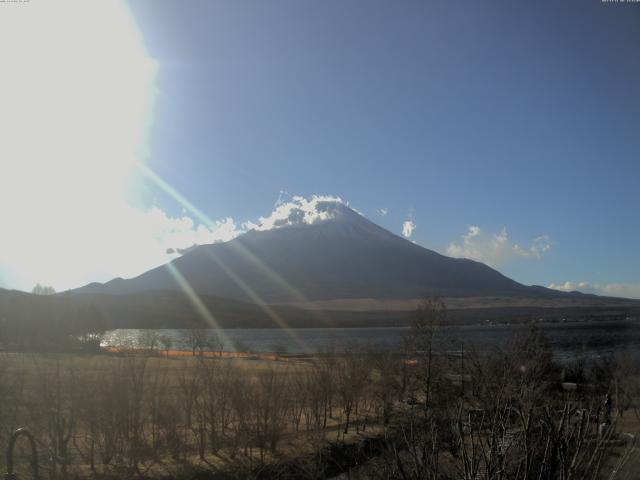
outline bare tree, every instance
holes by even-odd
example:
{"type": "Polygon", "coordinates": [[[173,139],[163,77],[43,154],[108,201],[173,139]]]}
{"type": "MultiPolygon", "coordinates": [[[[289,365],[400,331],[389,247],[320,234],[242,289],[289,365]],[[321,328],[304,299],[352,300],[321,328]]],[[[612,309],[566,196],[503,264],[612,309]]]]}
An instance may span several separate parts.
{"type": "Polygon", "coordinates": [[[59,474],[65,479],[67,475],[67,468],[70,462],[69,455],[70,440],[75,431],[76,417],[77,413],[76,408],[77,403],[76,394],[76,374],[74,370],[64,368],[58,358],[51,370],[41,365],[36,366],[38,374],[39,400],[43,403],[39,406],[46,422],[44,429],[47,433],[52,477],[57,478],[59,474]]]}
{"type": "Polygon", "coordinates": [[[170,352],[173,345],[173,339],[168,335],[161,335],[159,338],[160,343],[162,346],[165,352],[165,357],[169,357],[170,352]]]}
{"type": "Polygon", "coordinates": [[[401,365],[403,361],[394,350],[386,349],[384,350],[376,350],[370,353],[370,357],[372,360],[372,365],[375,370],[373,378],[372,392],[378,404],[378,408],[382,410],[383,425],[387,426],[390,421],[394,406],[401,398],[401,383],[400,379],[401,365]]]}
{"type": "Polygon", "coordinates": [[[265,448],[268,448],[271,452],[275,452],[278,444],[285,430],[289,399],[287,393],[288,376],[286,372],[276,372],[273,368],[269,368],[264,372],[259,374],[254,385],[254,404],[252,408],[255,439],[260,452],[261,461],[264,461],[265,448]]]}
{"type": "Polygon", "coordinates": [[[33,287],[32,292],[33,294],[38,295],[52,295],[56,293],[56,291],[53,287],[44,285],[42,285],[38,283],[33,287]]]}
{"type": "Polygon", "coordinates": [[[365,389],[368,384],[371,371],[371,367],[368,357],[362,348],[356,345],[352,345],[347,348],[347,351],[340,360],[339,367],[337,374],[337,392],[341,402],[342,410],[344,417],[344,434],[348,433],[354,411],[357,413],[358,406],[365,389]]]}
{"type": "Polygon", "coordinates": [[[435,336],[437,328],[446,322],[446,306],[440,298],[430,298],[420,301],[409,334],[406,340],[408,351],[415,363],[415,368],[413,368],[409,388],[413,397],[417,388],[422,398],[424,406],[427,409],[430,399],[434,373],[434,360],[435,336]]]}
{"type": "Polygon", "coordinates": [[[189,329],[187,336],[187,340],[192,352],[193,357],[198,353],[201,357],[206,350],[208,345],[210,345],[208,331],[205,329],[189,329]]]}
{"type": "Polygon", "coordinates": [[[157,331],[153,330],[144,330],[140,336],[138,344],[149,354],[153,354],[159,346],[161,338],[157,331]]]}

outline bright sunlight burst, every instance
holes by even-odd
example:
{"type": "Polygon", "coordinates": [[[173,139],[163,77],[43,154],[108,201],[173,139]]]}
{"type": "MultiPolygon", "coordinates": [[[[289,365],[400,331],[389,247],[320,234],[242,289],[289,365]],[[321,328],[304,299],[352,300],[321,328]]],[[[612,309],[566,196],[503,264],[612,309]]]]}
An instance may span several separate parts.
{"type": "Polygon", "coordinates": [[[7,6],[0,17],[0,56],[3,60],[2,88],[0,92],[0,130],[2,134],[0,145],[0,216],[2,223],[0,241],[0,285],[10,277],[14,282],[26,286],[37,281],[63,286],[80,281],[71,262],[81,265],[94,255],[96,243],[105,247],[99,254],[108,265],[112,251],[121,256],[124,232],[112,229],[111,218],[125,216],[124,226],[130,225],[135,230],[136,219],[126,199],[135,165],[146,157],[146,137],[151,117],[156,66],[146,52],[140,35],[125,4],[119,0],[95,2],[77,1],[38,1],[7,6]]]}

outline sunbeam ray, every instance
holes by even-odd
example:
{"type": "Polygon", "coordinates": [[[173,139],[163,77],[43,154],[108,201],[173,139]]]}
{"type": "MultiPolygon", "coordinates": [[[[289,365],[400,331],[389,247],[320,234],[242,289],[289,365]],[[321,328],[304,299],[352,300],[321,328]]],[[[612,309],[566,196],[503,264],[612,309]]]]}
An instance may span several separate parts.
{"type": "MultiPolygon", "coordinates": [[[[229,269],[219,258],[209,254],[210,258],[220,266],[227,274],[279,327],[283,328],[292,339],[302,346],[300,339],[296,337],[284,319],[283,319],[234,272],[229,269]]],[[[241,255],[256,266],[272,281],[289,293],[295,299],[306,304],[307,300],[303,294],[272,269],[242,244],[234,242],[229,244],[241,255]]],[[[143,174],[186,209],[194,214],[202,223],[211,228],[214,224],[204,213],[146,165],[140,164],[139,169],[143,174]]],[[[181,286],[185,285],[187,294],[196,301],[199,309],[203,307],[208,314],[206,308],[190,285],[171,263],[167,265],[172,265],[169,269],[181,286]]],[[[324,323],[328,322],[326,318],[316,311],[309,309],[309,314],[324,323]]]]}
{"type": "Polygon", "coordinates": [[[305,352],[309,351],[307,344],[301,339],[280,315],[258,295],[234,272],[221,260],[216,256],[210,252],[206,252],[208,257],[223,269],[223,270],[243,291],[257,305],[281,328],[282,328],[289,337],[305,352]]]}
{"type": "Polygon", "coordinates": [[[229,343],[215,316],[210,311],[191,286],[174,264],[170,262],[166,264],[166,268],[171,274],[194,307],[198,313],[205,321],[209,328],[216,329],[222,340],[225,345],[229,345],[229,343]]]}
{"type": "MultiPolygon", "coordinates": [[[[308,301],[304,294],[288,282],[279,274],[267,265],[244,245],[238,241],[228,244],[241,255],[242,255],[253,264],[272,281],[289,293],[296,301],[304,304],[308,303],[308,301]]],[[[319,312],[309,308],[309,313],[316,319],[326,324],[328,319],[319,312]]]]}
{"type": "Polygon", "coordinates": [[[197,219],[205,225],[210,228],[214,227],[214,222],[205,214],[182,195],[169,184],[146,165],[142,163],[138,163],[137,166],[139,171],[146,177],[168,194],[182,206],[196,216],[197,219]]]}

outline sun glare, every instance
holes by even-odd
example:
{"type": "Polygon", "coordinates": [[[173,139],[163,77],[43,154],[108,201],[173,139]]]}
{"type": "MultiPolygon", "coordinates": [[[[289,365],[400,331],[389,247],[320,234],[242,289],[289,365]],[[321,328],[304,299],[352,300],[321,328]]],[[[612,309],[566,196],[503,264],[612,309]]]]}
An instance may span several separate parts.
{"type": "Polygon", "coordinates": [[[88,245],[103,244],[105,261],[109,261],[109,245],[119,244],[124,233],[107,227],[105,220],[121,214],[127,215],[126,191],[137,163],[143,161],[147,154],[147,132],[151,121],[156,65],[148,56],[140,34],[124,1],[108,0],[98,2],[57,0],[7,4],[0,15],[0,57],[2,61],[2,87],[0,91],[0,168],[0,211],[3,224],[0,240],[0,286],[10,278],[13,284],[27,285],[36,281],[64,286],[77,279],[68,277],[74,269],[68,262],[83,262],[96,251],[88,245]]]}

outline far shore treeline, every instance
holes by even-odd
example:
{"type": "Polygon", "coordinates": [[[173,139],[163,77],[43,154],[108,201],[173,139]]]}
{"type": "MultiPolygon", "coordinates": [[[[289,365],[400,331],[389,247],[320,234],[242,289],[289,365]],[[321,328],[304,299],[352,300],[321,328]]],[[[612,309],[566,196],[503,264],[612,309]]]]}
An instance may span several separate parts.
{"type": "MultiPolygon", "coordinates": [[[[271,306],[269,312],[257,305],[216,297],[200,296],[200,300],[215,320],[215,324],[205,319],[186,294],[179,292],[155,292],[127,295],[73,295],[67,294],[35,295],[14,291],[0,290],[0,340],[6,349],[70,348],[69,342],[74,342],[83,336],[89,336],[113,329],[126,328],[276,328],[280,326],[273,319],[273,313],[290,328],[406,326],[412,322],[412,311],[312,311],[286,306],[271,306]]],[[[478,308],[449,310],[447,324],[477,324],[488,320],[499,323],[503,322],[560,321],[564,319],[595,320],[611,320],[640,316],[640,306],[631,305],[621,306],[554,308],[528,307],[478,308]]]]}

